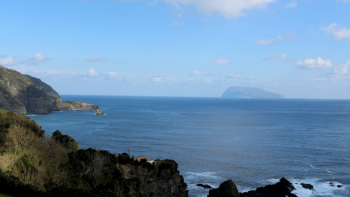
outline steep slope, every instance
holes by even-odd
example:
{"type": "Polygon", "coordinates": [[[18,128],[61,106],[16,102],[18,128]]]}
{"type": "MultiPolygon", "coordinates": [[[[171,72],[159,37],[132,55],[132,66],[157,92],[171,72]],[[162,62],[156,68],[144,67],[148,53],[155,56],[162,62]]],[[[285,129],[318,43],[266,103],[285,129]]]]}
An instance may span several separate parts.
{"type": "Polygon", "coordinates": [[[285,98],[281,95],[273,93],[257,88],[251,87],[247,87],[233,86],[229,88],[220,96],[223,98],[285,98]]]}
{"type": "Polygon", "coordinates": [[[29,75],[24,75],[27,77],[41,90],[47,94],[48,94],[52,102],[56,101],[57,98],[61,99],[61,98],[57,92],[49,85],[41,80],[41,79],[34,77],[33,77],[29,75]]]}
{"type": "Polygon", "coordinates": [[[44,114],[55,110],[54,105],[49,96],[38,88],[29,78],[16,71],[0,66],[0,90],[1,94],[0,99],[0,105],[2,109],[8,109],[20,114],[24,114],[27,112],[31,112],[40,114],[44,114]],[[23,108],[24,105],[25,111],[23,108]]]}

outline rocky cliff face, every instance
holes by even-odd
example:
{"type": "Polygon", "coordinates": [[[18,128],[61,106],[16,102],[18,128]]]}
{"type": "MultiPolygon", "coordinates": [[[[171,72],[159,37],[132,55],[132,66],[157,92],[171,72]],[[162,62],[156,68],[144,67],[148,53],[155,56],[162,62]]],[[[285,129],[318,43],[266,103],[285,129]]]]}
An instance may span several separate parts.
{"type": "Polygon", "coordinates": [[[8,109],[17,113],[21,114],[25,114],[26,112],[39,113],[47,113],[51,111],[55,110],[54,105],[49,96],[38,88],[29,78],[16,71],[0,66],[0,105],[2,109],[8,109]]]}

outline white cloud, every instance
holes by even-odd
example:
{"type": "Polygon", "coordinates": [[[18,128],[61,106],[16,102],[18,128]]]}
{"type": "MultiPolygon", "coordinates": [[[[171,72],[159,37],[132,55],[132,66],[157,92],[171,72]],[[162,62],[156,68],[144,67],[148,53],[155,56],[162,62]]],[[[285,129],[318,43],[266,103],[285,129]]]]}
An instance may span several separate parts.
{"type": "Polygon", "coordinates": [[[159,74],[161,75],[154,76],[152,79],[152,81],[158,83],[163,81],[163,74],[159,74]]]}
{"type": "Polygon", "coordinates": [[[297,1],[293,1],[293,2],[286,4],[285,7],[290,8],[291,8],[295,9],[298,3],[297,1]]]}
{"type": "Polygon", "coordinates": [[[264,59],[265,61],[274,60],[281,60],[285,62],[291,62],[295,60],[288,58],[286,54],[280,55],[274,54],[270,56],[269,57],[264,59]]]}
{"type": "Polygon", "coordinates": [[[204,70],[202,73],[202,75],[207,75],[208,73],[208,72],[204,70]]]}
{"type": "Polygon", "coordinates": [[[331,34],[334,40],[348,39],[350,42],[350,29],[346,28],[341,28],[340,25],[336,24],[337,23],[332,23],[327,27],[323,27],[322,30],[323,31],[327,32],[327,34],[331,34]]]}
{"type": "Polygon", "coordinates": [[[207,15],[211,15],[214,13],[219,13],[223,16],[227,18],[236,18],[247,15],[245,11],[253,9],[262,9],[266,8],[268,4],[276,1],[278,0],[162,0],[164,1],[173,3],[174,5],[178,7],[182,4],[194,4],[199,11],[199,12],[203,13],[207,15]]]}
{"type": "Polygon", "coordinates": [[[256,41],[256,43],[254,44],[261,46],[261,47],[268,46],[272,45],[277,44],[282,41],[286,40],[291,41],[296,40],[299,38],[294,34],[288,33],[284,35],[280,35],[273,39],[265,40],[260,40],[256,41]]]}
{"type": "Polygon", "coordinates": [[[33,57],[31,58],[34,60],[39,61],[43,61],[47,59],[47,57],[39,53],[38,53],[33,57]]]}
{"type": "Polygon", "coordinates": [[[127,81],[132,77],[129,75],[127,75],[114,72],[108,72],[107,75],[108,78],[111,79],[116,79],[120,81],[127,81]]]}
{"type": "Polygon", "coordinates": [[[192,72],[188,75],[199,75],[200,73],[200,71],[196,70],[192,72]]]}
{"type": "Polygon", "coordinates": [[[228,78],[239,78],[243,75],[239,73],[232,73],[227,76],[225,77],[228,78]]]}
{"type": "Polygon", "coordinates": [[[3,58],[0,59],[0,65],[15,65],[17,62],[17,60],[12,57],[2,56],[3,58]]]}
{"type": "Polygon", "coordinates": [[[217,60],[210,61],[211,64],[218,65],[229,65],[232,63],[227,60],[223,59],[219,59],[217,60]]]}
{"type": "Polygon", "coordinates": [[[331,68],[333,65],[330,60],[324,60],[320,57],[316,58],[318,59],[311,59],[313,58],[307,59],[303,62],[299,61],[297,63],[297,67],[305,69],[320,69],[331,68]]]}
{"type": "Polygon", "coordinates": [[[334,76],[342,76],[348,74],[348,69],[350,66],[350,59],[349,61],[348,59],[346,64],[340,64],[339,66],[335,67],[333,71],[330,73],[328,73],[334,76]]]}
{"type": "MultiPolygon", "coordinates": [[[[161,0],[165,2],[169,2],[174,5],[177,10],[184,10],[183,5],[195,5],[198,11],[207,15],[211,15],[215,13],[218,13],[227,18],[236,18],[248,15],[244,11],[255,9],[262,9],[266,8],[268,4],[278,1],[276,0],[161,0]]],[[[118,0],[121,1],[136,1],[134,0],[118,0]]],[[[181,17],[183,13],[179,13],[178,16],[181,17]]],[[[111,0],[114,1],[119,1],[117,0],[111,0]]]]}
{"type": "Polygon", "coordinates": [[[211,75],[218,75],[220,73],[218,72],[212,72],[211,75]]]}
{"type": "Polygon", "coordinates": [[[98,57],[96,57],[88,58],[84,59],[84,61],[91,62],[97,62],[105,60],[106,58],[102,56],[98,57]]]}
{"type": "Polygon", "coordinates": [[[35,54],[32,58],[28,60],[24,60],[23,62],[27,62],[28,64],[32,64],[43,63],[47,61],[48,60],[50,60],[50,58],[48,58],[48,57],[41,54],[42,53],[39,53],[35,54]]]}
{"type": "Polygon", "coordinates": [[[89,68],[91,69],[88,69],[88,76],[93,77],[98,76],[98,74],[93,68],[89,68]]]}

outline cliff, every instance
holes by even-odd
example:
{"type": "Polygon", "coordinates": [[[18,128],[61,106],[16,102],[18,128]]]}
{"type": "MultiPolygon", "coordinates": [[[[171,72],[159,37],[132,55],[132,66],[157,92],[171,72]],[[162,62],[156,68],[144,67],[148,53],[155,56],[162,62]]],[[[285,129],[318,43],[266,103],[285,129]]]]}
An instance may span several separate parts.
{"type": "Polygon", "coordinates": [[[258,88],[250,87],[245,87],[233,86],[229,88],[220,96],[223,98],[285,98],[281,95],[277,94],[266,91],[258,88]]]}
{"type": "Polygon", "coordinates": [[[5,193],[13,196],[22,196],[24,192],[29,196],[95,196],[144,197],[142,196],[165,197],[171,196],[176,197],[188,197],[187,185],[178,170],[177,162],[170,160],[159,160],[151,164],[144,160],[138,161],[130,157],[125,153],[117,155],[109,153],[108,151],[89,149],[79,149],[78,144],[74,139],[58,131],[51,137],[44,132],[33,120],[10,111],[0,110],[0,177],[1,193],[5,193]]]}
{"type": "Polygon", "coordinates": [[[3,109],[15,112],[19,114],[25,115],[28,111],[30,113],[43,114],[47,114],[52,111],[65,110],[95,110],[99,109],[99,106],[91,104],[78,101],[62,101],[60,96],[52,87],[41,80],[37,78],[28,75],[24,75],[16,71],[0,66],[0,109],[3,109]]]}
{"type": "Polygon", "coordinates": [[[57,92],[49,85],[44,82],[40,79],[35,77],[33,77],[29,75],[24,75],[27,77],[42,91],[46,93],[50,98],[53,103],[56,99],[61,99],[61,98],[57,92]]]}
{"type": "Polygon", "coordinates": [[[26,112],[39,113],[47,113],[55,110],[55,107],[49,96],[38,88],[29,78],[16,71],[0,66],[0,108],[10,110],[20,114],[26,114],[26,112]]]}

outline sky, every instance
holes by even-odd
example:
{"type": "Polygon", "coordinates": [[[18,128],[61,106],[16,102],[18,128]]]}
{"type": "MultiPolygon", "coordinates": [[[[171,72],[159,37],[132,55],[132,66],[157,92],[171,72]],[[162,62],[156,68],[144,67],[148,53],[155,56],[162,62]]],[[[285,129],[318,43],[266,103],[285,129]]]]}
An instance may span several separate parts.
{"type": "Polygon", "coordinates": [[[229,86],[242,86],[255,87],[280,94],[287,98],[328,99],[350,99],[350,1],[350,0],[49,0],[14,0],[0,2],[1,12],[0,51],[0,65],[41,79],[50,85],[60,94],[81,95],[159,96],[200,97],[219,97],[229,86]]]}

